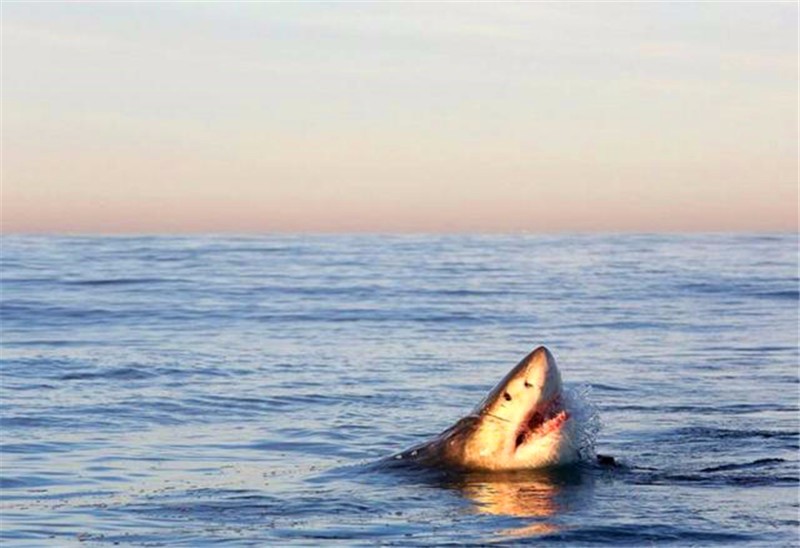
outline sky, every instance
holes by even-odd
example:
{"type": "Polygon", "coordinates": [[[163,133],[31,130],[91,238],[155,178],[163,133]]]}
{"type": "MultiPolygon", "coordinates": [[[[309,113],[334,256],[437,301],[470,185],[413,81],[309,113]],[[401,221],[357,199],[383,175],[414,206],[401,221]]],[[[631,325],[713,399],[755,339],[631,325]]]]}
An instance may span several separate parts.
{"type": "Polygon", "coordinates": [[[798,6],[795,2],[635,3],[46,3],[2,2],[2,232],[24,233],[531,232],[796,231],[798,223],[798,6]]]}

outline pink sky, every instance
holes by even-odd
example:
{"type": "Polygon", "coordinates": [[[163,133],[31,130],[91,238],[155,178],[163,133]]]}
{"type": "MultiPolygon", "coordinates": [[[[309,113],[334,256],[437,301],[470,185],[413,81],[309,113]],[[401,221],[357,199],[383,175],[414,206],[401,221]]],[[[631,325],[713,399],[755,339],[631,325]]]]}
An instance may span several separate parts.
{"type": "Polygon", "coordinates": [[[798,220],[797,4],[461,4],[457,5],[255,4],[45,4],[17,4],[3,6],[3,121],[2,228],[4,233],[358,232],[797,231],[798,220]]]}

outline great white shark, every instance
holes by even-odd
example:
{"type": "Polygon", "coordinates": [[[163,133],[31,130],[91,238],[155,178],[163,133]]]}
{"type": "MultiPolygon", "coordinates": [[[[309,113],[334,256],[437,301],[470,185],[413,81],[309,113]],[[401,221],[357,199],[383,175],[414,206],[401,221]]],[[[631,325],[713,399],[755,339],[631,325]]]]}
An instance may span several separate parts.
{"type": "Polygon", "coordinates": [[[573,463],[580,459],[578,433],[574,418],[566,407],[561,378],[555,359],[547,348],[540,346],[525,357],[497,384],[471,413],[430,441],[393,456],[391,460],[429,466],[445,467],[469,471],[501,471],[543,468],[573,463]]]}

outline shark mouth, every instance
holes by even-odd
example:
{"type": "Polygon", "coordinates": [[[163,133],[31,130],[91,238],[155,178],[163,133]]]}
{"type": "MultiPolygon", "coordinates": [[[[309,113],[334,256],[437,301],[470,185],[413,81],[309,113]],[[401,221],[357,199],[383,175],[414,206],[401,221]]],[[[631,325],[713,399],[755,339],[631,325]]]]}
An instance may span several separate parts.
{"type": "Polygon", "coordinates": [[[536,437],[541,437],[558,430],[570,418],[570,414],[564,407],[562,400],[560,396],[556,396],[548,402],[542,405],[538,405],[531,409],[530,413],[526,419],[522,421],[518,429],[515,444],[515,449],[517,449],[536,437]]]}

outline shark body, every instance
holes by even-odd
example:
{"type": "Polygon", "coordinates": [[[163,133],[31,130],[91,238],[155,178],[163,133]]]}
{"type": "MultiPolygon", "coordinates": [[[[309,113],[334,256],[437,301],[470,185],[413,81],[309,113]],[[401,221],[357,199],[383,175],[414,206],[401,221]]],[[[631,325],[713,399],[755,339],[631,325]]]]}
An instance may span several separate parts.
{"type": "Polygon", "coordinates": [[[530,353],[506,375],[472,412],[430,441],[393,456],[392,460],[423,465],[468,470],[493,471],[535,469],[572,463],[579,460],[579,455],[575,422],[565,405],[561,378],[554,357],[547,348],[540,346],[530,353]]]}

